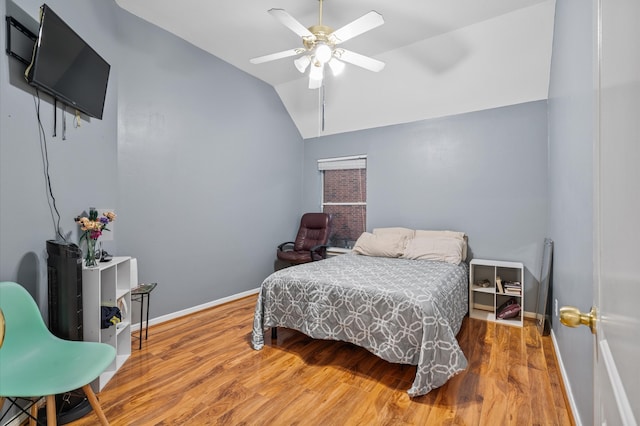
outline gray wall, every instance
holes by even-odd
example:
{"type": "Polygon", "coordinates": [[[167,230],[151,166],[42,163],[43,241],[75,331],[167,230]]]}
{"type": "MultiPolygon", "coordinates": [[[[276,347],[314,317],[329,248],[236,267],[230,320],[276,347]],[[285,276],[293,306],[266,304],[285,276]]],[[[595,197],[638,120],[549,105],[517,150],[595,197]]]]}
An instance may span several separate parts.
{"type": "MultiPolygon", "coordinates": [[[[105,241],[106,249],[115,254],[138,257],[141,280],[161,283],[154,298],[154,317],[256,288],[272,269],[276,244],[294,237],[301,205],[302,140],[273,88],[168,33],[120,9],[114,1],[53,1],[47,3],[112,65],[103,121],[93,119],[74,129],[71,123],[72,114],[67,114],[67,137],[63,142],[58,119],[58,137],[53,139],[53,108],[45,96],[41,106],[41,117],[47,141],[52,187],[58,209],[62,233],[72,242],[78,242],[78,228],[72,218],[90,206],[115,209],[118,217],[114,225],[113,241],[105,241]]],[[[33,291],[46,317],[46,275],[45,240],[56,238],[55,225],[48,207],[32,89],[22,81],[23,65],[3,54],[0,58],[1,127],[0,280],[17,280],[33,291]]],[[[15,16],[36,30],[40,0],[3,0],[1,13],[15,16]]],[[[3,18],[2,43],[5,35],[3,18]]]]}
{"type": "Polygon", "coordinates": [[[525,309],[533,312],[535,308],[543,242],[547,228],[547,108],[545,100],[518,105],[400,125],[305,140],[304,167],[304,210],[317,211],[320,207],[320,176],[316,165],[317,159],[360,154],[367,154],[367,230],[384,226],[402,226],[418,229],[452,229],[468,233],[470,250],[473,257],[524,262],[525,268],[525,309]]]}
{"type": "Polygon", "coordinates": [[[152,317],[167,314],[259,287],[263,279],[272,271],[277,243],[294,238],[300,216],[302,160],[302,139],[273,88],[168,33],[122,10],[118,17],[120,56],[118,106],[118,182],[119,194],[117,239],[119,252],[138,257],[140,281],[158,281],[160,286],[154,291],[152,317]]]}
{"type": "MultiPolygon", "coordinates": [[[[3,53],[0,58],[0,280],[18,281],[30,290],[37,299],[42,311],[46,314],[47,287],[45,241],[56,238],[56,226],[47,202],[47,187],[43,170],[43,162],[34,98],[35,91],[24,82],[23,73],[25,66],[3,53]]],[[[60,112],[58,116],[58,137],[53,137],[53,108],[49,96],[43,95],[40,107],[42,124],[47,143],[51,184],[60,216],[60,230],[72,241],[78,241],[77,226],[72,219],[90,206],[117,206],[117,186],[111,183],[117,175],[117,78],[110,78],[103,120],[83,121],[81,127],[75,129],[72,124],[72,114],[67,114],[67,129],[66,140],[62,140],[60,112]]],[[[114,66],[114,75],[117,75],[117,47],[113,42],[113,6],[112,2],[54,1],[48,3],[109,62],[114,66]]],[[[24,0],[14,2],[2,0],[0,4],[0,14],[3,18],[0,33],[0,45],[5,46],[5,14],[13,16],[38,31],[37,18],[42,1],[24,0]]]]}
{"type": "MultiPolygon", "coordinates": [[[[561,0],[556,3],[556,13],[549,100],[549,235],[555,241],[552,297],[557,300],[559,306],[572,305],[588,312],[593,300],[593,187],[593,154],[595,135],[595,111],[593,63],[594,41],[594,22],[593,3],[579,0],[561,0]]],[[[593,423],[593,338],[587,327],[572,329],[563,327],[554,312],[552,319],[553,331],[557,341],[582,424],[589,425],[593,423]]]]}

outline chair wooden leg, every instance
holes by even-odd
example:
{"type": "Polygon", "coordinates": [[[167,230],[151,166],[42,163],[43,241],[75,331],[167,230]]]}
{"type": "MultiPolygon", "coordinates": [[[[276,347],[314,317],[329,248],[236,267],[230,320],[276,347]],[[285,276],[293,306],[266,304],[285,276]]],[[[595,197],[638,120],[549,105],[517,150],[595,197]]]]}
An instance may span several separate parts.
{"type": "Polygon", "coordinates": [[[29,426],[36,426],[37,424],[38,410],[38,398],[35,398],[31,401],[33,401],[33,405],[31,407],[30,412],[31,416],[29,419],[29,426]]]}
{"type": "Polygon", "coordinates": [[[88,384],[82,387],[95,413],[99,417],[100,423],[104,426],[109,426],[109,423],[103,411],[95,394],[92,389],[90,384],[88,384]]]}
{"type": "Polygon", "coordinates": [[[55,395],[46,395],[46,406],[47,422],[47,426],[57,426],[57,417],[56,408],[55,395]]]}

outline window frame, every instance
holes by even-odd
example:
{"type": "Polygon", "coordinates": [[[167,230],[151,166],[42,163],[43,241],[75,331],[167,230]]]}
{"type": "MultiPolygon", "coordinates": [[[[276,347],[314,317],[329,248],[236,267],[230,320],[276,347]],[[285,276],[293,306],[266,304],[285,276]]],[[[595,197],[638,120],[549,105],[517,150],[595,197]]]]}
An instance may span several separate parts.
{"type": "Polygon", "coordinates": [[[367,174],[367,155],[355,155],[353,156],[337,157],[333,158],[319,159],[317,161],[320,174],[320,180],[321,184],[320,191],[320,208],[323,213],[325,210],[325,206],[365,206],[364,219],[362,225],[363,227],[362,232],[366,231],[367,213],[366,215],[367,197],[367,182],[366,178],[367,174]],[[335,170],[353,170],[351,169],[365,170],[365,201],[343,202],[325,202],[325,172],[335,170]]]}

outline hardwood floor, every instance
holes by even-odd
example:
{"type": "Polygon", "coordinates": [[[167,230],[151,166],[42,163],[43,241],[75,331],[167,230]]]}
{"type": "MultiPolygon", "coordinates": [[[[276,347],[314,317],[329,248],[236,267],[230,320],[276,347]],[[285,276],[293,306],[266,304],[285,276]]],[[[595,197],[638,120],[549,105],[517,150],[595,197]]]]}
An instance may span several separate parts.
{"type": "MultiPolygon", "coordinates": [[[[405,394],[412,382],[416,367],[389,363],[352,344],[311,339],[300,333],[279,328],[277,341],[272,343],[269,331],[265,335],[265,347],[259,352],[250,347],[250,337],[256,296],[252,296],[149,328],[149,339],[140,351],[134,341],[132,357],[97,396],[111,425],[487,425],[574,425],[567,403],[550,337],[540,337],[533,323],[528,321],[523,329],[466,318],[457,338],[470,364],[468,369],[423,397],[411,399],[405,394]]],[[[97,416],[92,412],[71,424],[76,426],[97,424],[97,416]]]]}

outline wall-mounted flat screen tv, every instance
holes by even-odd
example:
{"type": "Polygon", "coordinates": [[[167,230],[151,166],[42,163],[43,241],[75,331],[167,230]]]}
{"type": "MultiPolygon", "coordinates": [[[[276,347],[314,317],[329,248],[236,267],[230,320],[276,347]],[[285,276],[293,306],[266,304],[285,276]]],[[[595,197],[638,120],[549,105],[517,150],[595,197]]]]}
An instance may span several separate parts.
{"type": "Polygon", "coordinates": [[[45,3],[41,8],[41,17],[39,31],[33,54],[32,61],[25,73],[28,83],[49,94],[58,100],[89,116],[102,119],[110,69],[110,65],[56,14],[45,3]]]}

